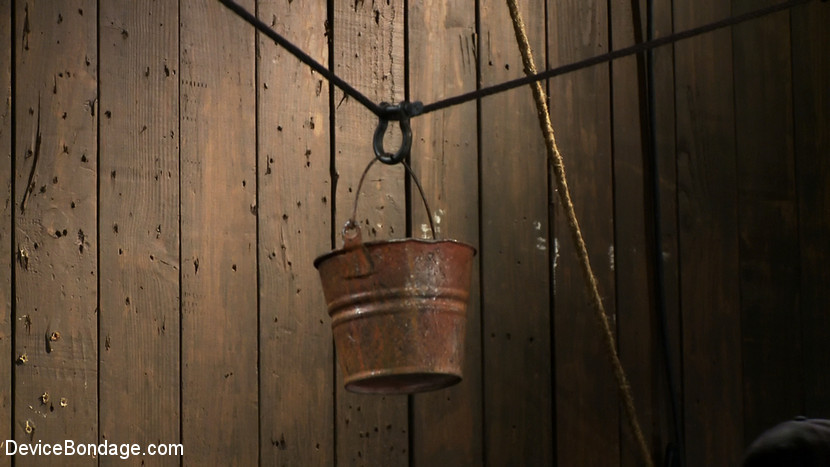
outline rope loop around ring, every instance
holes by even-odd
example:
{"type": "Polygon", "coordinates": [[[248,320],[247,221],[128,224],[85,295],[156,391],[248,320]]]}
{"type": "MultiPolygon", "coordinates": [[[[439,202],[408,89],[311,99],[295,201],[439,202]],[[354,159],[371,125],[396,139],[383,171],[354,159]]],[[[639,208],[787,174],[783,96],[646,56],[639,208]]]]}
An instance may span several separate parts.
{"type": "Polygon", "coordinates": [[[423,110],[423,105],[419,102],[410,103],[408,102],[402,102],[398,104],[390,104],[383,101],[380,105],[383,113],[379,118],[378,125],[374,133],[373,142],[373,146],[375,157],[384,164],[393,165],[400,163],[406,159],[410,154],[412,141],[412,133],[410,123],[410,118],[420,114],[423,110]],[[402,137],[401,145],[394,154],[386,151],[383,144],[383,140],[390,120],[397,120],[401,129],[402,137]]]}

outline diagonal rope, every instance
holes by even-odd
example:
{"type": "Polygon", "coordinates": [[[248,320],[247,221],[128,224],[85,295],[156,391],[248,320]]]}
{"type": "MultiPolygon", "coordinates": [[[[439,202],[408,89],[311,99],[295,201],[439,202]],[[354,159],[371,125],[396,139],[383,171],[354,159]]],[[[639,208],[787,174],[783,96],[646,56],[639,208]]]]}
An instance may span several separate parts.
{"type": "Polygon", "coordinates": [[[383,116],[384,112],[381,107],[326,67],[318,62],[297,46],[276,32],[269,26],[243,7],[232,0],[217,0],[260,32],[265,35],[313,70],[320,74],[350,97],[355,99],[377,116],[383,116]]]}
{"type": "MultiPolygon", "coordinates": [[[[789,0],[781,3],[765,7],[655,39],[540,72],[535,71],[524,77],[508,81],[436,101],[425,105],[416,111],[405,116],[411,117],[436,111],[513,89],[557,76],[647,51],[710,32],[805,4],[815,0],[789,0]]],[[[276,32],[268,25],[233,0],[217,0],[260,32],[271,39],[299,60],[320,74],[350,97],[359,102],[375,115],[388,120],[398,120],[400,115],[384,111],[384,109],[326,67],[319,63],[297,46],[276,32]]]]}
{"type": "Polygon", "coordinates": [[[618,59],[644,52],[666,45],[755,19],[811,2],[812,0],[791,0],[744,13],[656,39],[651,40],[609,52],[540,72],[535,71],[522,77],[437,101],[423,106],[422,114],[428,113],[520,87],[526,85],[618,59]]]}
{"type": "MultiPolygon", "coordinates": [[[[539,81],[533,81],[532,89],[541,128],[545,138],[548,160],[554,172],[559,194],[566,213],[567,221],[578,255],[584,278],[591,297],[591,304],[596,316],[596,321],[604,339],[606,353],[612,365],[618,388],[619,395],[622,399],[628,421],[634,435],[644,465],[652,467],[653,463],[641,428],[639,424],[631,389],[616,349],[616,341],[603,305],[598,286],[598,282],[592,270],[586,244],[583,238],[567,183],[563,159],[556,143],[546,101],[546,94],[539,81]]],[[[531,76],[536,74],[536,68],[520,11],[515,0],[507,0],[516,37],[522,56],[525,74],[531,76]]]]}

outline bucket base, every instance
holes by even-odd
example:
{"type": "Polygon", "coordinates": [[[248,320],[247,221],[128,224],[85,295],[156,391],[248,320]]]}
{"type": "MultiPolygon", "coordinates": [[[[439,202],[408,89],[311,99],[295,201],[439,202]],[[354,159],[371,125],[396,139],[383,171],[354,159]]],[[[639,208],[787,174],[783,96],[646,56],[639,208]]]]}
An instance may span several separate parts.
{"type": "Polygon", "coordinates": [[[447,387],[459,383],[462,378],[456,374],[427,372],[398,374],[381,373],[379,372],[374,374],[354,375],[345,383],[346,390],[356,393],[367,394],[406,394],[430,391],[447,387]]]}

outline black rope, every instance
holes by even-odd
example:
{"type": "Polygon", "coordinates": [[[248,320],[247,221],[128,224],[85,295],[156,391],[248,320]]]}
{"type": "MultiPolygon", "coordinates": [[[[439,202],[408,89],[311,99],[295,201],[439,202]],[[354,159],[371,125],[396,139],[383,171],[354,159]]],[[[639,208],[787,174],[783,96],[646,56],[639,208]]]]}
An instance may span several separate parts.
{"type": "MultiPolygon", "coordinates": [[[[646,51],[754,19],[808,3],[814,0],[790,0],[778,4],[762,8],[697,27],[610,52],[534,74],[437,101],[423,106],[413,106],[414,112],[405,116],[408,118],[432,112],[513,89],[536,82],[646,51]]],[[[232,0],[217,0],[240,17],[343,91],[347,95],[358,101],[379,118],[386,120],[400,120],[401,113],[390,113],[318,62],[298,47],[274,31],[266,24],[232,0]]]]}
{"type": "Polygon", "coordinates": [[[217,0],[220,2],[242,19],[244,20],[278,44],[291,54],[327,79],[327,80],[341,89],[344,93],[353,98],[362,104],[373,113],[379,117],[386,116],[382,108],[377,104],[327,68],[310,56],[297,46],[273,30],[265,23],[241,6],[232,0],[217,0]]]}
{"type": "Polygon", "coordinates": [[[698,27],[603,54],[534,74],[438,101],[431,104],[424,105],[422,114],[424,114],[516,88],[550,78],[646,51],[693,37],[791,8],[814,0],[791,0],[779,4],[755,10],[698,27]]]}
{"type": "MultiPolygon", "coordinates": [[[[656,103],[657,105],[655,63],[655,49],[650,49],[645,56],[645,70],[638,65],[638,74],[644,74],[645,95],[641,95],[641,99],[646,101],[646,108],[640,107],[645,114],[644,123],[641,127],[645,137],[644,166],[650,180],[644,180],[644,188],[649,195],[646,203],[652,214],[650,229],[652,240],[651,260],[654,279],[654,297],[659,326],[659,337],[662,353],[671,416],[672,438],[665,447],[663,462],[664,467],[685,467],[684,447],[685,443],[680,410],[680,395],[677,389],[676,376],[670,343],[668,325],[668,313],[666,301],[666,275],[663,254],[663,226],[657,134],[658,129],[656,103]]],[[[652,41],[655,35],[654,0],[646,0],[646,41],[652,41]]]]}

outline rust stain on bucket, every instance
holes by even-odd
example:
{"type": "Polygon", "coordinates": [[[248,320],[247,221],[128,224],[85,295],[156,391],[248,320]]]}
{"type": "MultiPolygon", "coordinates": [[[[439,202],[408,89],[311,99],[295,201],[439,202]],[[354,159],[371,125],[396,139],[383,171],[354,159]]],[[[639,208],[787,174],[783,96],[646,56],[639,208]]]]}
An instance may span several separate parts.
{"type": "Polygon", "coordinates": [[[313,263],[319,272],[328,306],[339,363],[343,373],[347,390],[360,393],[387,394],[413,393],[438,389],[458,383],[462,376],[466,314],[475,249],[470,245],[450,240],[403,239],[362,243],[358,234],[354,239],[347,239],[344,248],[318,257],[313,263]]]}

